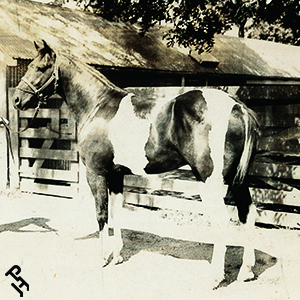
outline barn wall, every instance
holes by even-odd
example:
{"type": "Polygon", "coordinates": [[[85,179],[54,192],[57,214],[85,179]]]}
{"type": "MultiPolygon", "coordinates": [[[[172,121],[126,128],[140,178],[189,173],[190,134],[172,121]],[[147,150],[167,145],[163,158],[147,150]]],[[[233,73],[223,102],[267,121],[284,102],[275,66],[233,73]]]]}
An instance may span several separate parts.
{"type": "MultiPolygon", "coordinates": [[[[241,87],[238,91],[238,96],[244,101],[257,113],[261,128],[261,134],[259,140],[256,158],[251,170],[253,190],[253,196],[259,203],[261,208],[265,210],[276,210],[277,216],[282,218],[282,214],[300,213],[300,107],[300,87],[283,85],[275,86],[270,85],[268,86],[253,86],[241,87]]],[[[295,227],[300,227],[299,219],[292,222],[295,227]]]]}
{"type": "Polygon", "coordinates": [[[124,88],[133,86],[138,87],[161,87],[166,86],[170,87],[179,86],[241,86],[246,84],[247,80],[251,80],[251,77],[239,74],[227,75],[226,76],[215,73],[209,69],[207,69],[207,73],[196,74],[181,72],[172,72],[155,70],[151,70],[123,68],[114,68],[92,65],[118,87],[124,88]]]}

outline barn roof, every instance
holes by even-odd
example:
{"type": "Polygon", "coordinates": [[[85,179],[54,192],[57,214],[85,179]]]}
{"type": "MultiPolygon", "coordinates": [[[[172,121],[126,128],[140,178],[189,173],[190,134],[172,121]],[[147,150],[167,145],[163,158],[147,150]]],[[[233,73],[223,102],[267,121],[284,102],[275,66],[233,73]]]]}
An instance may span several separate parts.
{"type": "Polygon", "coordinates": [[[35,51],[32,41],[38,39],[44,39],[56,50],[67,55],[71,54],[78,57],[87,63],[106,66],[168,70],[171,71],[181,71],[197,72],[200,66],[185,54],[181,53],[174,49],[169,48],[158,38],[154,35],[150,34],[142,38],[138,35],[138,29],[131,25],[120,22],[109,22],[90,13],[24,0],[18,0],[18,2],[11,0],[1,0],[0,7],[0,17],[4,22],[0,29],[0,42],[8,51],[3,53],[10,56],[22,58],[31,58],[35,55],[35,51]],[[30,44],[24,42],[24,40],[31,42],[30,44]]]}
{"type": "Polygon", "coordinates": [[[236,74],[259,77],[300,78],[300,64],[294,63],[300,60],[300,51],[298,47],[257,40],[245,39],[226,36],[216,36],[215,45],[211,53],[204,53],[200,55],[193,53],[189,56],[188,51],[177,48],[168,48],[165,42],[161,39],[163,28],[153,30],[141,38],[138,33],[138,29],[133,25],[120,22],[110,22],[90,13],[24,0],[0,0],[0,17],[3,21],[0,30],[0,60],[11,63],[12,58],[32,58],[36,55],[32,41],[42,39],[46,40],[56,50],[67,55],[74,55],[87,63],[102,66],[128,68],[137,68],[175,72],[193,73],[236,74]]]}
{"type": "Polygon", "coordinates": [[[218,36],[214,47],[211,53],[219,62],[218,68],[222,73],[231,74],[243,74],[257,76],[271,77],[300,78],[300,63],[296,63],[300,61],[300,47],[289,45],[254,39],[241,38],[226,36],[218,36]]]}

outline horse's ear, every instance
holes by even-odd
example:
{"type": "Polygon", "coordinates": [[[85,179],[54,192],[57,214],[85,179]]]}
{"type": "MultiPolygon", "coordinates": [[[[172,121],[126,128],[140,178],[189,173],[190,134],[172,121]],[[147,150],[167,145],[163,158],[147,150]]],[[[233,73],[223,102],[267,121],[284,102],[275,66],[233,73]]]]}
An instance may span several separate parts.
{"type": "Polygon", "coordinates": [[[52,50],[44,40],[42,40],[44,47],[45,52],[50,54],[52,51],[52,50]]]}
{"type": "Polygon", "coordinates": [[[42,48],[39,46],[38,46],[36,42],[34,40],[34,45],[37,51],[38,51],[42,48]]]}

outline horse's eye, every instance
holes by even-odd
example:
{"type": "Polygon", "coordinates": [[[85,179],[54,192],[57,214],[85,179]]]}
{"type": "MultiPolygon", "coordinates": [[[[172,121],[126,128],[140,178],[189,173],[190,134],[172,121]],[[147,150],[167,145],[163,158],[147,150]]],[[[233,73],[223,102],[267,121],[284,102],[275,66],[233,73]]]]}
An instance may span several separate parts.
{"type": "Polygon", "coordinates": [[[37,71],[44,72],[49,68],[53,67],[52,66],[51,64],[49,65],[37,67],[37,71]]]}

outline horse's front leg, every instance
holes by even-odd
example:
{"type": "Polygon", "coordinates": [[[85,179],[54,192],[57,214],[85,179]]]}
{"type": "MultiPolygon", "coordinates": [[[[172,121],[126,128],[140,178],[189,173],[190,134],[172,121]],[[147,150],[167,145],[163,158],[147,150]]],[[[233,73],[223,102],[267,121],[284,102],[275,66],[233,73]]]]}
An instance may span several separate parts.
{"type": "Polygon", "coordinates": [[[110,254],[111,254],[109,242],[108,225],[108,202],[107,181],[106,176],[102,175],[98,175],[96,172],[92,171],[87,168],[86,174],[88,183],[90,187],[95,200],[96,216],[99,227],[99,236],[101,243],[101,256],[103,260],[103,266],[107,265],[110,254]]]}
{"type": "Polygon", "coordinates": [[[123,244],[121,233],[121,224],[122,214],[123,200],[124,176],[127,174],[132,174],[130,169],[122,165],[116,165],[113,166],[109,173],[108,179],[109,183],[109,189],[110,193],[109,198],[109,226],[113,228],[113,236],[111,239],[112,243],[113,261],[114,264],[118,264],[123,262],[123,259],[120,254],[123,244]]]}

